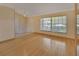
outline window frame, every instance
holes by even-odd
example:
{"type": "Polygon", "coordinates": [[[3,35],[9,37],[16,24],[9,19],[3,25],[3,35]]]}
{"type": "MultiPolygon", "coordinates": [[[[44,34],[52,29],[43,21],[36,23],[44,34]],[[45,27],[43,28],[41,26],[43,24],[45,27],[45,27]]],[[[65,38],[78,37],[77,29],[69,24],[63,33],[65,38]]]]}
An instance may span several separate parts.
{"type": "Polygon", "coordinates": [[[77,32],[78,32],[77,29],[77,24],[79,24],[79,23],[77,23],[78,18],[77,17],[79,15],[78,13],[76,17],[77,19],[76,22],[76,34],[79,35],[77,32]]]}
{"type": "MultiPolygon", "coordinates": [[[[52,32],[50,31],[52,30],[48,31],[40,29],[40,31],[48,32],[52,32]]],[[[52,18],[50,17],[43,17],[40,19],[47,18],[52,18]]],[[[50,28],[51,29],[52,25],[50,28]]],[[[41,25],[41,23],[39,24],[41,25]]],[[[42,23],[43,24],[43,21],[42,23]]],[[[43,26],[43,25],[42,25],[42,26],[43,26]]]]}

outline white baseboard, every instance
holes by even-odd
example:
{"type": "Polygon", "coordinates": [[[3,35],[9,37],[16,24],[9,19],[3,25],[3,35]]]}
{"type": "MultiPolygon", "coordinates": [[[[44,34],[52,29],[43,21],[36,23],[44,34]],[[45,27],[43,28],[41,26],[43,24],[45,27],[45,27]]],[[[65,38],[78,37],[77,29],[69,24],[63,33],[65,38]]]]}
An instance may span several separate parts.
{"type": "Polygon", "coordinates": [[[16,33],[15,38],[23,36],[28,35],[34,32],[27,32],[25,33],[16,33]]]}

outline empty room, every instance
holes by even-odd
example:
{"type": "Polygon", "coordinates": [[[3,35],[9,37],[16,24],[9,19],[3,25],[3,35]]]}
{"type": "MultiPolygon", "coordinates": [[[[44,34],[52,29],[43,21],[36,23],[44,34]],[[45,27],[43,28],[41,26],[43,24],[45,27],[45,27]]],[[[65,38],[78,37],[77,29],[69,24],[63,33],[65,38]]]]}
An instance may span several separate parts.
{"type": "Polygon", "coordinates": [[[0,3],[0,56],[78,56],[79,54],[79,4],[77,3],[0,3]]]}

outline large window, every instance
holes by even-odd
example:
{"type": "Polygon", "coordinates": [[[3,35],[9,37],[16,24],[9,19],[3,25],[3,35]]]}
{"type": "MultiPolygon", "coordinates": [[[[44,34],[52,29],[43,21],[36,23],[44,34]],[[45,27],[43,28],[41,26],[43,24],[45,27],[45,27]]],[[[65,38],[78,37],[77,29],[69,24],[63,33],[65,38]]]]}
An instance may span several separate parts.
{"type": "Polygon", "coordinates": [[[67,19],[66,18],[68,17],[64,16],[58,16],[56,17],[44,18],[41,19],[41,24],[40,22],[41,28],[41,30],[47,31],[56,32],[66,33],[67,31],[67,26],[66,22],[67,24],[67,19]]]}
{"type": "Polygon", "coordinates": [[[79,15],[77,15],[77,34],[79,34],[79,15]]]}

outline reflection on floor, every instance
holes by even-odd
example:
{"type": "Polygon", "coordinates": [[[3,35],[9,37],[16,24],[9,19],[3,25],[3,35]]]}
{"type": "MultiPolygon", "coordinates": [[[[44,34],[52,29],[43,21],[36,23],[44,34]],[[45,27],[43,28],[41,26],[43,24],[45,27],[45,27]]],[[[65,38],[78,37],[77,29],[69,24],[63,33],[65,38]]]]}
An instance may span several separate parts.
{"type": "Polygon", "coordinates": [[[5,56],[62,56],[71,55],[75,55],[75,51],[76,53],[75,48],[75,43],[73,39],[59,38],[46,35],[36,34],[29,34],[31,35],[21,37],[8,41],[1,43],[0,44],[0,55],[5,56]]]}

